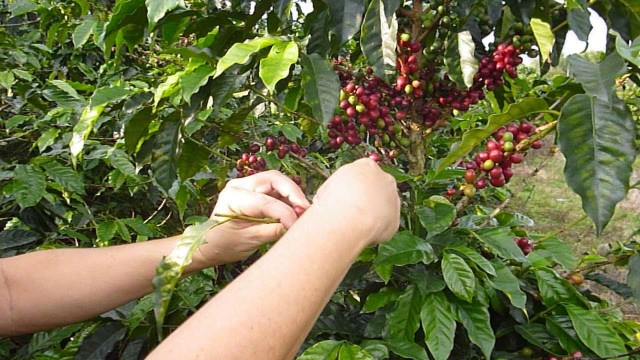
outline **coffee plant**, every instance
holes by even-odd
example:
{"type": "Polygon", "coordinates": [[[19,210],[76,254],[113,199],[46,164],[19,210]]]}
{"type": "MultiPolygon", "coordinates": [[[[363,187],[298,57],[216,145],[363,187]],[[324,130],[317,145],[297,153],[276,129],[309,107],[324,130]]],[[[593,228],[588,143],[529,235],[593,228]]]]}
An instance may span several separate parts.
{"type": "Polygon", "coordinates": [[[612,217],[617,203],[640,184],[629,184],[637,152],[638,90],[640,66],[640,6],[633,0],[480,0],[195,1],[187,0],[118,0],[114,1],[2,0],[0,4],[0,183],[0,256],[61,247],[103,247],[184,233],[183,252],[171,254],[159,264],[154,293],[85,322],[23,337],[0,339],[1,359],[139,359],[256,259],[220,266],[178,280],[182,270],[214,221],[207,221],[211,206],[227,180],[274,168],[290,176],[310,196],[338,166],[368,156],[396,178],[403,202],[401,229],[391,241],[362,253],[326,307],[298,355],[299,359],[399,359],[640,358],[640,323],[625,318],[618,305],[588,290],[587,283],[599,283],[630,302],[640,298],[640,246],[637,235],[601,246],[577,257],[557,233],[539,234],[528,231],[534,222],[525,215],[504,210],[511,195],[506,184],[529,176],[513,166],[527,161],[527,153],[561,151],[566,160],[564,175],[570,188],[581,197],[583,209],[601,234],[612,217]],[[588,40],[591,12],[603,18],[608,26],[607,50],[599,62],[580,55],[568,56],[568,73],[551,77],[546,73],[560,63],[567,32],[571,29],[580,40],[588,40]],[[626,284],[610,277],[601,269],[612,264],[629,270],[626,284]]]}

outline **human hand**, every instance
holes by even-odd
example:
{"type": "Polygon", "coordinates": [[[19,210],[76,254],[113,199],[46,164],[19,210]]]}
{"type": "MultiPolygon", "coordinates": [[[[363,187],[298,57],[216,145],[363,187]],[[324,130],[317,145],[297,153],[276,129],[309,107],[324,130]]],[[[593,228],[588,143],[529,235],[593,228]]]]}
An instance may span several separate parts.
{"type": "Polygon", "coordinates": [[[367,245],[384,242],[390,239],[398,229],[400,221],[400,201],[397,191],[397,185],[394,178],[385,172],[371,159],[361,159],[350,164],[341,167],[321,186],[314,198],[313,207],[321,209],[329,221],[334,221],[346,231],[358,231],[367,245]]]}
{"type": "Polygon", "coordinates": [[[210,219],[219,220],[225,220],[226,218],[214,216],[218,214],[233,214],[259,218],[270,218],[279,220],[279,223],[260,223],[236,219],[227,222],[211,229],[205,236],[206,244],[200,247],[200,251],[209,265],[227,263],[244,259],[251,255],[262,245],[279,239],[285,232],[310,205],[300,187],[287,177],[278,171],[267,171],[243,178],[229,181],[220,194],[210,219]]]}

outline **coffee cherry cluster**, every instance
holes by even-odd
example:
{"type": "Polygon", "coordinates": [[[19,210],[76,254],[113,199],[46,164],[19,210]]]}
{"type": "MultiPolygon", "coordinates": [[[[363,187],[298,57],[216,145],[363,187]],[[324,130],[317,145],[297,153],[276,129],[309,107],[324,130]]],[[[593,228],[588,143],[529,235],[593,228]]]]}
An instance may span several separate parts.
{"type": "MultiPolygon", "coordinates": [[[[533,134],[536,128],[531,122],[524,120],[519,124],[513,123],[502,127],[493,134],[493,139],[489,140],[485,146],[486,150],[480,151],[476,154],[473,161],[466,162],[464,165],[466,169],[464,177],[467,184],[474,184],[476,189],[485,189],[488,183],[495,187],[502,187],[510,180],[513,175],[512,165],[521,163],[526,153],[515,152],[516,146],[522,141],[526,139],[533,134]]],[[[542,147],[542,140],[536,140],[531,144],[531,148],[538,149],[542,147]]]]}
{"type": "Polygon", "coordinates": [[[521,238],[516,238],[515,241],[517,245],[522,251],[524,255],[527,255],[532,252],[535,247],[535,243],[530,240],[529,238],[525,237],[519,237],[521,238]]]}
{"type": "Polygon", "coordinates": [[[241,178],[247,176],[253,175],[260,172],[267,170],[266,167],[267,165],[266,160],[262,157],[257,155],[261,148],[259,144],[255,143],[249,146],[248,151],[241,154],[240,159],[237,160],[236,165],[236,170],[238,171],[237,178],[241,178]]]}
{"type": "MultiPolygon", "coordinates": [[[[267,170],[267,164],[265,159],[257,154],[263,149],[259,143],[253,143],[248,148],[247,152],[242,153],[240,157],[236,162],[237,178],[248,176],[267,170]]],[[[294,142],[290,142],[283,134],[277,137],[269,136],[265,139],[264,146],[266,152],[277,151],[276,156],[280,159],[285,158],[290,152],[300,157],[305,157],[308,153],[307,149],[294,142]]],[[[302,181],[301,177],[297,175],[291,175],[290,177],[296,184],[301,185],[302,181]]]]}
{"type": "Polygon", "coordinates": [[[285,158],[287,154],[292,153],[297,155],[301,157],[305,157],[308,153],[307,149],[302,147],[298,144],[294,142],[289,142],[287,138],[283,135],[276,137],[270,135],[266,137],[265,144],[265,148],[266,152],[277,151],[276,154],[279,159],[285,158]]]}
{"type": "Polygon", "coordinates": [[[492,91],[498,87],[502,87],[504,84],[503,74],[505,73],[512,78],[517,78],[517,66],[522,63],[522,59],[519,55],[519,50],[512,45],[499,44],[496,49],[490,57],[484,57],[480,60],[478,73],[474,75],[474,86],[486,86],[487,90],[492,91]]]}

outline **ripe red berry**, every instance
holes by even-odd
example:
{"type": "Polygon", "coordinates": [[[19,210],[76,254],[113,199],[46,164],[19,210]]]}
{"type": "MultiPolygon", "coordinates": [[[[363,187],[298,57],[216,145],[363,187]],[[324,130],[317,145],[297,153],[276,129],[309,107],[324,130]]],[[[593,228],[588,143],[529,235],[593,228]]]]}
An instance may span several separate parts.
{"type": "Polygon", "coordinates": [[[257,153],[260,149],[260,145],[255,143],[249,146],[249,152],[252,153],[257,153]]]}
{"type": "Polygon", "coordinates": [[[371,153],[369,156],[369,158],[375,161],[375,162],[379,162],[380,160],[380,155],[377,153],[371,153]]]}
{"type": "Polygon", "coordinates": [[[492,179],[499,178],[501,178],[503,175],[503,169],[500,167],[494,167],[490,170],[489,174],[492,179]]]}
{"type": "Polygon", "coordinates": [[[486,150],[490,152],[494,150],[498,150],[500,148],[499,143],[493,140],[489,140],[486,145],[486,150]]]}
{"type": "Polygon", "coordinates": [[[522,121],[519,127],[519,129],[520,131],[525,133],[528,134],[533,130],[533,123],[532,125],[529,121],[523,120],[525,121],[522,121]]]}
{"type": "Polygon", "coordinates": [[[356,85],[353,83],[351,82],[344,88],[346,92],[351,93],[356,90],[356,85]]]}
{"type": "Polygon", "coordinates": [[[249,159],[251,155],[248,153],[244,153],[241,155],[241,159],[245,162],[248,163],[249,161],[249,159]]]}
{"type": "Polygon", "coordinates": [[[571,356],[575,359],[579,359],[583,357],[583,355],[580,351],[577,351],[573,352],[571,356]]]}
{"type": "Polygon", "coordinates": [[[504,159],[503,152],[500,150],[496,149],[489,152],[489,159],[490,159],[495,163],[499,163],[504,159]]]}
{"type": "Polygon", "coordinates": [[[508,181],[513,176],[513,172],[512,168],[508,167],[504,168],[503,169],[503,175],[506,181],[508,181]]]}
{"type": "Polygon", "coordinates": [[[519,153],[515,153],[511,155],[509,159],[512,163],[517,164],[521,163],[523,160],[523,155],[519,153]]]}
{"type": "Polygon", "coordinates": [[[531,144],[531,148],[536,149],[540,149],[543,145],[543,144],[542,140],[536,140],[531,144]]]}
{"type": "Polygon", "coordinates": [[[491,185],[492,185],[495,187],[501,187],[505,185],[505,179],[501,177],[502,178],[491,178],[490,181],[491,185]]]}
{"type": "Polygon", "coordinates": [[[480,163],[484,163],[485,161],[489,159],[489,153],[485,151],[481,151],[476,154],[476,160],[480,162],[480,163]]]}
{"type": "Polygon", "coordinates": [[[472,184],[475,180],[476,176],[476,174],[475,170],[469,169],[465,172],[464,176],[465,180],[468,184],[472,184]]]}
{"type": "Polygon", "coordinates": [[[476,189],[480,190],[486,188],[487,184],[487,182],[485,178],[481,178],[477,180],[474,185],[475,185],[476,189]]]}

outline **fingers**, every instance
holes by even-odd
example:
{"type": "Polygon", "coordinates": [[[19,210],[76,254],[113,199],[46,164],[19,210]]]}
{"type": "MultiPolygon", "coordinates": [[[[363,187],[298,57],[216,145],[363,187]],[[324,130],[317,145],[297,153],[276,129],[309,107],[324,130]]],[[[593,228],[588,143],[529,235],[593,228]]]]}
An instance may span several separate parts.
{"type": "Polygon", "coordinates": [[[285,203],[270,196],[264,194],[241,188],[233,187],[229,187],[225,195],[234,200],[228,203],[229,210],[235,213],[253,217],[266,217],[279,220],[282,225],[286,229],[290,228],[297,219],[297,215],[293,208],[285,203]]]}
{"type": "Polygon", "coordinates": [[[285,175],[275,170],[271,170],[253,175],[248,177],[230,181],[228,185],[235,187],[242,188],[264,194],[272,195],[283,199],[294,207],[299,207],[306,210],[310,205],[301,188],[285,175]]]}

